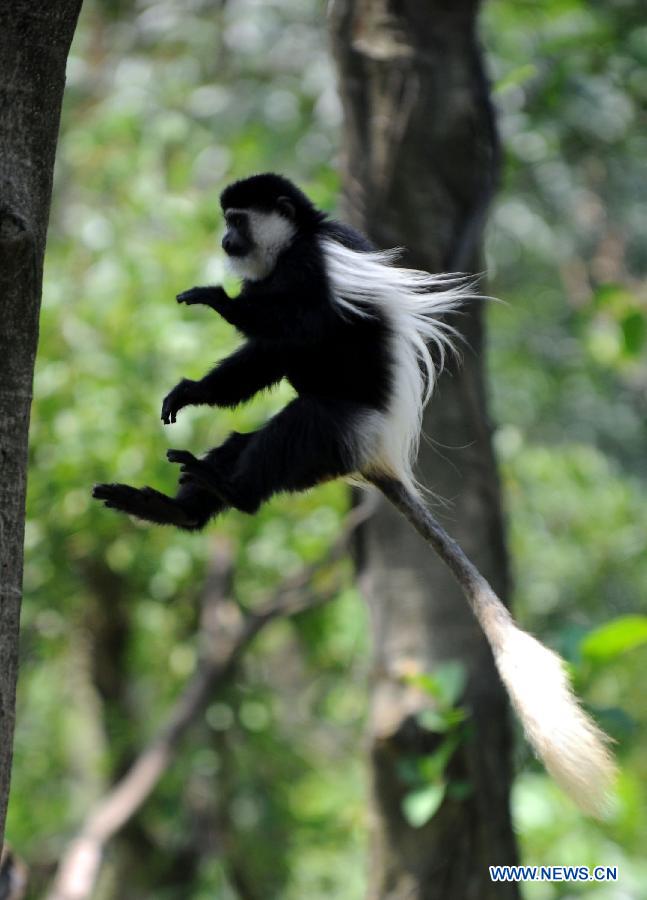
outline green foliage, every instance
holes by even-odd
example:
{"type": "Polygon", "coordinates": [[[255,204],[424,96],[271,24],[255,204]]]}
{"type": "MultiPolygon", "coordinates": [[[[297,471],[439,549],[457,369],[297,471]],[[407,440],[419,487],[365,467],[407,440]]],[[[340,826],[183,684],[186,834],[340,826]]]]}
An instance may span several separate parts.
{"type": "Polygon", "coordinates": [[[457,661],[449,661],[429,672],[407,676],[407,682],[429,696],[433,705],[417,713],[417,720],[421,727],[431,733],[443,736],[435,750],[431,753],[403,759],[400,769],[400,775],[407,788],[402,800],[402,812],[407,822],[413,827],[421,827],[429,822],[439,809],[446,795],[457,797],[464,796],[470,789],[469,784],[448,778],[447,768],[457,748],[466,736],[465,722],[467,715],[466,710],[456,704],[464,692],[467,675],[464,665],[457,661]]]}
{"type": "MultiPolygon", "coordinates": [[[[488,268],[495,276],[490,291],[508,301],[490,309],[490,368],[498,429],[495,436],[502,468],[516,590],[515,607],[519,620],[567,656],[580,695],[612,736],[622,769],[617,807],[603,826],[583,821],[541,771],[528,768],[516,784],[515,814],[525,859],[530,863],[619,864],[621,891],[632,897],[645,897],[646,873],[642,849],[647,838],[646,756],[647,732],[642,676],[647,658],[644,636],[647,590],[647,531],[644,450],[647,439],[645,408],[647,305],[643,284],[647,261],[644,243],[645,113],[647,82],[644,77],[647,42],[642,6],[638,2],[591,4],[578,0],[555,0],[541,4],[493,0],[484,9],[485,34],[505,152],[505,180],[488,229],[488,268]]],[[[618,897],[619,885],[570,886],[525,885],[528,900],[571,896],[618,897]]]]}
{"type": "MultiPolygon", "coordinates": [[[[90,501],[90,488],[95,481],[120,480],[172,490],[178,474],[163,458],[169,445],[204,450],[222,441],[229,431],[255,428],[290,397],[286,387],[237,411],[188,410],[171,429],[159,421],[161,398],[183,376],[198,377],[235,346],[237,335],[209,311],[178,308],[173,296],[190,285],[221,279],[218,192],[226,181],[250,171],[286,167],[295,172],[322,205],[331,205],[338,181],[327,166],[338,110],[318,11],[295,3],[250,12],[244,3],[187,11],[184,4],[145,4],[103,7],[89,1],[85,6],[70,61],[48,250],[32,426],[19,719],[10,832],[26,858],[48,864],[95,799],[156,729],[196,665],[196,611],[215,532],[236,546],[236,593],[252,609],[286,576],[325,554],[349,505],[345,488],[332,484],[306,496],[278,499],[253,518],[230,514],[205,536],[143,527],[90,501]]],[[[224,797],[223,807],[210,813],[228,819],[227,845],[232,847],[223,866],[208,868],[214,851],[205,847],[195,894],[231,896],[227,885],[240,858],[269,898],[326,893],[337,885],[329,862],[342,846],[359,859],[363,838],[356,825],[365,803],[354,754],[363,721],[364,611],[350,588],[331,606],[274,629],[257,643],[230,697],[215,698],[207,723],[214,722],[214,748],[199,729],[142,814],[140,831],[148,848],[145,868],[129,855],[137,836],[127,834],[112,857],[133,897],[186,896],[186,885],[173,888],[202,814],[199,796],[224,797]],[[329,802],[314,816],[308,796],[323,783],[312,774],[327,767],[333,784],[348,813],[333,816],[329,802]],[[309,869],[307,890],[299,891],[302,865],[309,869]],[[258,841],[260,831],[272,832],[278,843],[258,841]],[[351,668],[357,672],[356,685],[344,686],[351,668]]],[[[33,894],[42,887],[36,870],[33,894]]]]}
{"type": "Polygon", "coordinates": [[[446,786],[443,781],[435,781],[408,792],[403,799],[402,807],[404,815],[408,823],[414,827],[420,827],[428,823],[439,809],[445,796],[446,786]]]}
{"type": "Polygon", "coordinates": [[[452,710],[464,691],[467,675],[465,668],[459,661],[449,661],[435,668],[433,673],[425,673],[411,676],[408,680],[436,700],[439,712],[447,712],[452,710]]]}
{"type": "Polygon", "coordinates": [[[616,659],[626,653],[641,647],[647,643],[647,616],[627,615],[612,620],[589,633],[582,642],[581,647],[582,654],[587,658],[597,663],[604,663],[616,659]]]}
{"type": "MultiPolygon", "coordinates": [[[[286,575],[326,553],[349,504],[344,487],[331,483],[306,496],[277,498],[252,519],[229,513],[202,537],[142,527],[91,502],[92,482],[115,479],[172,489],[177,473],[163,459],[167,446],[206,450],[232,430],[254,428],[287,400],[285,388],[236,411],[186,410],[172,429],[159,423],[160,400],[181,376],[197,377],[236,344],[232,331],[206,310],[178,308],[173,299],[179,289],[222,278],[217,192],[230,178],[273,167],[296,177],[325,209],[337,203],[340,116],[320,3],[231,1],[225,4],[86,0],[70,63],[50,231],[32,426],[21,675],[9,838],[32,867],[32,897],[41,894],[48,868],[92,802],[123,769],[161,721],[196,666],[195,632],[199,597],[215,533],[236,546],[236,593],[252,609],[286,575]]],[[[602,826],[585,820],[527,758],[515,794],[515,817],[528,863],[620,864],[622,896],[645,897],[647,725],[644,697],[647,535],[645,492],[647,306],[641,281],[646,269],[644,188],[647,33],[639,0],[594,5],[580,0],[493,0],[484,7],[483,30],[505,151],[505,173],[487,237],[490,291],[508,302],[490,307],[490,371],[520,620],[568,656],[581,695],[615,736],[623,771],[616,812],[602,826]]],[[[236,897],[241,868],[266,899],[362,898],[367,792],[362,761],[368,651],[363,607],[350,584],[330,606],[267,629],[226,690],[214,696],[207,715],[135,823],[109,853],[102,891],[121,900],[236,897]]],[[[470,786],[447,778],[448,764],[466,725],[458,707],[463,675],[451,667],[423,676],[417,686],[431,695],[420,723],[440,737],[439,748],[402,773],[408,791],[403,812],[415,826],[430,820],[445,796],[464,794],[470,786]]],[[[576,888],[545,884],[525,888],[529,899],[574,896],[576,888]]],[[[610,886],[586,886],[583,897],[618,898],[610,886]]]]}

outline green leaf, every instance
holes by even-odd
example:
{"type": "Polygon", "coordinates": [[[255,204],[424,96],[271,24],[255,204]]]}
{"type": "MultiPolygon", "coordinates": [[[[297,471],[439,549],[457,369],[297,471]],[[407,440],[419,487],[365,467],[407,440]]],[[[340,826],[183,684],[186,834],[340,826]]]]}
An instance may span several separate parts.
{"type": "Polygon", "coordinates": [[[494,89],[494,93],[499,94],[513,87],[520,86],[537,74],[538,70],[537,66],[533,63],[527,63],[514,68],[496,82],[494,89]]]}
{"type": "Polygon", "coordinates": [[[641,352],[645,344],[647,337],[647,320],[643,314],[639,311],[635,311],[630,313],[622,320],[621,325],[624,341],[625,350],[629,356],[638,356],[641,352]]]}
{"type": "Polygon", "coordinates": [[[440,807],[445,796],[446,786],[444,782],[436,782],[410,792],[403,798],[402,809],[404,817],[411,826],[417,828],[421,827],[431,820],[440,807]]]}
{"type": "Polygon", "coordinates": [[[415,687],[434,697],[438,697],[441,689],[437,680],[431,673],[420,673],[422,674],[406,675],[405,679],[407,683],[415,687]]]}
{"type": "Polygon", "coordinates": [[[448,719],[447,714],[435,709],[425,709],[418,714],[416,718],[421,727],[431,732],[440,733],[446,732],[451,728],[451,724],[448,719]]]}
{"type": "Polygon", "coordinates": [[[467,714],[465,710],[459,707],[442,711],[434,709],[428,709],[424,710],[418,714],[417,719],[420,725],[430,732],[443,733],[450,731],[465,720],[467,714]]]}
{"type": "Polygon", "coordinates": [[[598,662],[604,662],[612,660],[647,643],[647,616],[635,615],[627,615],[616,619],[592,631],[582,640],[581,651],[586,658],[598,662]]]}
{"type": "Polygon", "coordinates": [[[439,692],[438,699],[446,707],[454,707],[463,692],[467,678],[465,666],[460,661],[450,661],[440,666],[434,670],[434,676],[437,683],[439,692]]]}
{"type": "Polygon", "coordinates": [[[466,669],[460,661],[450,661],[435,668],[433,673],[425,673],[408,676],[406,680],[410,684],[419,688],[436,699],[444,710],[454,706],[456,702],[463,692],[466,680],[466,669]]]}
{"type": "Polygon", "coordinates": [[[608,310],[617,315],[634,307],[636,302],[634,296],[626,287],[620,284],[610,282],[601,285],[597,288],[593,296],[594,305],[599,309],[603,309],[608,310]]]}
{"type": "Polygon", "coordinates": [[[418,762],[419,773],[426,782],[432,782],[438,779],[444,772],[450,760],[461,741],[461,734],[454,732],[444,738],[442,742],[436,750],[432,753],[420,758],[418,762]]]}

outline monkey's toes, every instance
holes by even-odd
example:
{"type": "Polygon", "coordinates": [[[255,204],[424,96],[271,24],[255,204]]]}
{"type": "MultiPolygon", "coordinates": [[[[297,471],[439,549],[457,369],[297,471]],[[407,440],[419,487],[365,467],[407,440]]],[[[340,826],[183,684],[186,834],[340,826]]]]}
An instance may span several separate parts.
{"type": "Polygon", "coordinates": [[[115,508],[125,512],[130,512],[140,495],[140,490],[131,486],[124,484],[114,483],[112,484],[98,484],[94,486],[92,493],[94,498],[104,502],[105,506],[109,508],[115,508]]]}
{"type": "Polygon", "coordinates": [[[109,500],[114,494],[114,489],[120,486],[115,484],[99,483],[100,484],[95,484],[92,490],[92,497],[99,500],[109,500]]]}
{"type": "Polygon", "coordinates": [[[167,460],[173,463],[186,464],[198,463],[198,461],[194,455],[188,451],[185,450],[169,449],[166,454],[167,460]]]}

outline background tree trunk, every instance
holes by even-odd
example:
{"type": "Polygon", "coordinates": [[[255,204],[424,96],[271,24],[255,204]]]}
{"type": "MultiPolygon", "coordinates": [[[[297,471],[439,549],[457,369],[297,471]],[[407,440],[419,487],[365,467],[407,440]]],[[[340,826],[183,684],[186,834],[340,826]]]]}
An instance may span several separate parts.
{"type": "MultiPolygon", "coordinates": [[[[384,503],[368,535],[370,601],[375,661],[370,735],[375,799],[370,897],[392,900],[461,900],[518,897],[516,885],[491,884],[487,865],[514,863],[517,854],[509,815],[510,743],[507,703],[486,642],[451,574],[396,512],[384,503]],[[464,742],[451,763],[451,775],[470,782],[473,791],[465,799],[446,799],[438,813],[423,827],[413,829],[403,817],[401,804],[408,787],[401,777],[402,760],[432,752],[441,738],[419,727],[415,715],[425,699],[400,679],[403,672],[428,671],[448,660],[461,660],[468,673],[465,703],[471,711],[473,738],[464,742]]],[[[483,222],[495,183],[497,167],[497,137],[476,35],[477,2],[473,0],[403,0],[335,0],[330,15],[345,118],[345,194],[348,217],[381,247],[407,246],[406,264],[431,271],[481,271],[479,247],[483,222]]],[[[423,442],[419,460],[419,479],[450,503],[435,512],[503,599],[509,590],[498,482],[486,409],[482,307],[476,304],[457,322],[467,341],[461,365],[445,373],[426,417],[425,430],[434,442],[423,442]]]]}
{"type": "Polygon", "coordinates": [[[42,270],[52,185],[52,178],[67,58],[82,0],[1,0],[0,5],[0,295],[2,302],[0,338],[0,771],[0,843],[2,847],[10,778],[18,655],[18,636],[21,595],[28,430],[42,282],[42,270]]]}

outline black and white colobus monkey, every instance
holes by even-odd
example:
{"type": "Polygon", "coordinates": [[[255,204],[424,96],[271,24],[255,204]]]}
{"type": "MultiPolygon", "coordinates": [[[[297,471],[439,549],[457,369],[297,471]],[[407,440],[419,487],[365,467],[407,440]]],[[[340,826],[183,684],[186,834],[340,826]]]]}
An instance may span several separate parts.
{"type": "Polygon", "coordinates": [[[359,232],[326,218],[289,180],[269,173],[234,183],[220,197],[227,228],[222,244],[232,271],[243,279],[242,294],[231,300],[221,287],[196,287],[178,296],[179,303],[209,305],[247,338],[240,348],[199,381],[182,380],[163,401],[162,420],[172,424],[181,408],[199,403],[232,408],[286,377],[299,395],[261,429],[251,434],[235,434],[200,460],[185,451],[169,450],[168,459],[181,465],[180,491],[171,499],[149,488],[139,490],[123,485],[99,485],[94,494],[111,506],[149,521],[200,530],[211,517],[230,506],[251,514],[275,492],[304,490],[333,477],[387,474],[413,488],[411,464],[417,445],[424,402],[432,388],[435,371],[426,342],[434,343],[441,358],[452,328],[437,317],[455,308],[466,288],[441,277],[395,267],[393,252],[376,252],[359,232]]]}
{"type": "Polygon", "coordinates": [[[97,484],[93,495],[109,506],[148,521],[193,530],[202,529],[210,518],[230,507],[251,513],[276,492],[305,490],[337,476],[376,483],[454,570],[491,645],[497,666],[530,741],[551,773],[585,810],[595,813],[602,808],[615,770],[602,733],[581,709],[571,691],[560,658],[518,628],[499,598],[421,502],[412,472],[424,408],[454,332],[443,316],[459,306],[471,292],[470,282],[457,276],[431,274],[396,266],[397,251],[377,251],[358,231],[327,218],[289,179],[265,173],[229,185],[220,198],[227,228],[222,244],[233,272],[243,280],[242,294],[231,300],[221,287],[196,287],[178,296],[179,303],[209,305],[246,338],[242,346],[199,381],[183,380],[164,398],[161,420],[170,425],[184,406],[202,404],[232,408],[286,377],[299,395],[256,433],[234,434],[200,460],[186,450],[168,450],[167,459],[181,465],[180,488],[173,499],[149,487],[139,489],[120,484],[97,484]]]}

